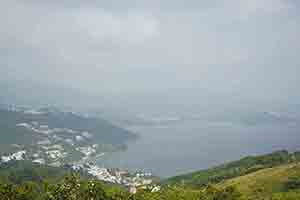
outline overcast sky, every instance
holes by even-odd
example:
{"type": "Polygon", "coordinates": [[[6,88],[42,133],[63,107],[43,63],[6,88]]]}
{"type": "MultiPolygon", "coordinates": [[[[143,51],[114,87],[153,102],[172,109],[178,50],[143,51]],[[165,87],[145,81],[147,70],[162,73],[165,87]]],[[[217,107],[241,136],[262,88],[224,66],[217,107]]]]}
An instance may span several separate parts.
{"type": "Polygon", "coordinates": [[[217,91],[227,91],[231,90],[261,94],[268,92],[272,95],[297,95],[300,83],[300,3],[296,0],[160,0],[129,0],[123,1],[111,0],[107,1],[95,0],[86,1],[78,0],[2,0],[0,4],[0,68],[1,78],[53,82],[58,85],[76,88],[95,93],[106,91],[114,92],[151,91],[173,88],[205,89],[217,91]]]}

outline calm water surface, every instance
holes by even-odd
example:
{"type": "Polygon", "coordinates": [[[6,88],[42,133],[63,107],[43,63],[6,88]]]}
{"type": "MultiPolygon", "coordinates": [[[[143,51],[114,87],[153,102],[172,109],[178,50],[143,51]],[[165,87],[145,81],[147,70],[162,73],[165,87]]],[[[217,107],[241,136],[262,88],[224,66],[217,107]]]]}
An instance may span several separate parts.
{"type": "Polygon", "coordinates": [[[135,132],[140,136],[138,140],[129,143],[126,151],[109,154],[101,158],[96,162],[103,167],[118,167],[132,170],[141,169],[148,170],[161,177],[167,177],[205,168],[228,161],[238,159],[243,156],[266,153],[281,149],[296,150],[300,150],[300,124],[293,124],[279,125],[273,124],[254,126],[248,126],[236,124],[215,122],[206,122],[194,120],[182,121],[166,126],[138,126],[124,127],[135,132]]]}

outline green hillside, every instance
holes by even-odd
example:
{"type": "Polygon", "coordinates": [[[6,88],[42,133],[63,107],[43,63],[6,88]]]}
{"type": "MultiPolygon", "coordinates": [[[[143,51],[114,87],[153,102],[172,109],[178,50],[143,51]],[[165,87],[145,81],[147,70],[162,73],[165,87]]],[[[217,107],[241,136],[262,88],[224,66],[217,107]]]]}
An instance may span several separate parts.
{"type": "Polygon", "coordinates": [[[59,168],[48,168],[44,166],[29,166],[27,162],[24,172],[22,161],[7,168],[0,167],[0,177],[3,178],[5,173],[13,171],[16,173],[11,173],[11,178],[20,178],[21,182],[12,181],[8,182],[4,181],[0,182],[0,200],[296,200],[300,199],[300,163],[285,164],[272,168],[264,169],[242,176],[231,179],[215,185],[210,184],[202,188],[194,189],[183,186],[168,186],[162,187],[160,191],[153,192],[147,189],[139,188],[136,194],[129,193],[127,189],[112,185],[106,185],[101,182],[87,178],[81,179],[77,176],[72,174],[67,176],[67,172],[62,169],[58,172],[59,168]],[[36,176],[40,173],[44,175],[43,177],[36,176]]]}
{"type": "Polygon", "coordinates": [[[164,181],[164,184],[184,184],[189,186],[198,187],[207,185],[209,183],[218,183],[225,180],[254,172],[259,170],[276,166],[293,162],[300,160],[300,152],[291,153],[284,151],[279,151],[269,154],[258,156],[249,156],[241,159],[237,161],[230,162],[219,166],[213,167],[208,169],[195,172],[170,178],[164,181]]]}
{"type": "MultiPolygon", "coordinates": [[[[61,167],[54,167],[32,163],[31,161],[11,161],[9,162],[0,164],[0,183],[21,184],[27,182],[35,182],[40,183],[46,180],[54,183],[58,181],[63,179],[63,177],[71,174],[75,173],[69,169],[61,167]]],[[[91,178],[91,176],[90,176],[85,173],[81,172],[77,172],[78,175],[83,178],[91,178]]]]}
{"type": "MultiPolygon", "coordinates": [[[[230,186],[234,186],[241,193],[254,199],[265,198],[269,197],[273,195],[278,196],[277,192],[278,193],[282,193],[281,195],[290,191],[296,190],[300,189],[300,163],[294,163],[290,164],[287,164],[271,168],[264,169],[247,175],[242,176],[227,180],[224,182],[217,185],[222,188],[230,186]]],[[[300,198],[300,195],[297,196],[300,198]]]]}
{"type": "MultiPolygon", "coordinates": [[[[286,151],[280,151],[272,154],[256,157],[265,160],[268,158],[275,158],[268,162],[269,165],[275,165],[239,176],[222,181],[216,184],[208,184],[204,186],[196,188],[188,185],[163,185],[160,190],[154,192],[148,188],[139,188],[135,194],[129,193],[127,189],[114,185],[107,185],[93,179],[82,174],[75,175],[66,169],[34,164],[24,161],[14,161],[0,165],[0,199],[3,200],[300,200],[300,163],[295,161],[297,154],[287,154],[290,159],[285,161],[290,163],[278,164],[278,156],[286,156],[286,151]]],[[[235,163],[241,162],[237,160],[235,163]]]]}

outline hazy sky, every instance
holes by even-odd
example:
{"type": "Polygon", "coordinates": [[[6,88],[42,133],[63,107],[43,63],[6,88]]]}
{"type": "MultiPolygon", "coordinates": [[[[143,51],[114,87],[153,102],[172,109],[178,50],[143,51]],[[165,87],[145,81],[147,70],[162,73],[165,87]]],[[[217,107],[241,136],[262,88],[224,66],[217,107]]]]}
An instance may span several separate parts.
{"type": "Polygon", "coordinates": [[[99,93],[103,91],[119,92],[146,91],[173,88],[205,88],[218,91],[229,90],[248,92],[259,95],[268,93],[272,95],[285,94],[298,95],[300,80],[300,3],[296,0],[160,0],[129,0],[123,1],[111,0],[107,1],[95,0],[86,1],[78,0],[2,0],[0,8],[0,68],[1,78],[54,82],[58,85],[69,86],[99,93]]]}

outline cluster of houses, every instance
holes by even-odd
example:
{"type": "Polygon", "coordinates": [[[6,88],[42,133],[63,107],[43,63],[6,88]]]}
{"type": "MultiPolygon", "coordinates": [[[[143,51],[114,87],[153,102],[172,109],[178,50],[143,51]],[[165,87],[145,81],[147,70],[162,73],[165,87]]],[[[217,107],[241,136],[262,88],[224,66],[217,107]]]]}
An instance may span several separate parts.
{"type": "MultiPolygon", "coordinates": [[[[130,192],[135,193],[138,188],[149,189],[154,192],[161,190],[159,186],[153,184],[153,177],[151,173],[143,172],[139,172],[131,174],[127,170],[102,168],[96,165],[90,163],[80,164],[80,162],[76,164],[66,164],[65,160],[69,160],[75,152],[80,155],[80,160],[84,162],[88,161],[90,157],[98,155],[102,156],[104,153],[99,151],[100,148],[98,144],[93,144],[93,135],[87,131],[80,131],[67,128],[51,128],[47,125],[34,121],[30,122],[17,123],[15,127],[28,130],[36,135],[34,142],[31,147],[18,145],[15,145],[14,153],[4,154],[6,155],[0,155],[0,164],[9,162],[13,160],[29,160],[34,163],[58,167],[63,166],[67,166],[74,170],[82,170],[87,173],[102,181],[122,185],[128,188],[130,192]]],[[[36,115],[44,114],[44,111],[31,109],[20,109],[16,107],[10,107],[9,110],[16,112],[22,111],[27,114],[36,115]]]]}
{"type": "Polygon", "coordinates": [[[9,155],[5,155],[1,156],[1,162],[4,163],[8,162],[12,160],[23,160],[25,159],[26,151],[22,150],[23,151],[19,151],[15,153],[13,153],[9,155]]]}
{"type": "Polygon", "coordinates": [[[24,128],[38,134],[37,138],[41,138],[33,145],[36,152],[32,155],[34,157],[34,161],[43,164],[49,164],[51,161],[54,166],[59,166],[62,159],[66,158],[68,156],[72,157],[73,154],[77,152],[81,154],[82,159],[86,159],[95,154],[98,153],[98,149],[99,145],[91,143],[93,135],[87,131],[79,131],[66,128],[51,128],[47,125],[42,125],[34,121],[29,123],[20,123],[15,125],[20,128],[24,128]],[[71,146],[66,150],[64,147],[67,145],[71,146]]]}
{"type": "Polygon", "coordinates": [[[131,193],[135,193],[136,192],[138,188],[145,189],[150,189],[150,191],[155,192],[159,191],[160,190],[160,186],[154,184],[153,181],[153,177],[151,173],[147,172],[138,172],[131,174],[129,171],[116,168],[117,169],[112,169],[102,168],[98,166],[91,163],[86,163],[88,164],[81,164],[83,165],[75,164],[69,166],[69,167],[74,170],[81,170],[95,177],[99,180],[106,182],[122,185],[128,188],[131,193]]]}
{"type": "MultiPolygon", "coordinates": [[[[85,164],[65,164],[64,167],[68,167],[74,171],[82,171],[87,173],[91,175],[96,178],[105,182],[117,184],[122,185],[128,188],[131,193],[136,193],[137,188],[147,189],[153,192],[156,192],[160,190],[160,186],[153,184],[152,174],[148,172],[137,172],[131,175],[128,170],[102,168],[96,165],[89,163],[85,164]]],[[[1,156],[0,163],[5,163],[9,162],[13,160],[26,160],[26,151],[23,150],[9,155],[5,155],[1,156]]],[[[42,158],[37,158],[34,160],[30,160],[34,163],[45,164],[45,160],[42,158]]],[[[56,165],[51,164],[52,167],[56,165]]],[[[57,165],[57,167],[59,166],[61,165],[57,165]]]]}

